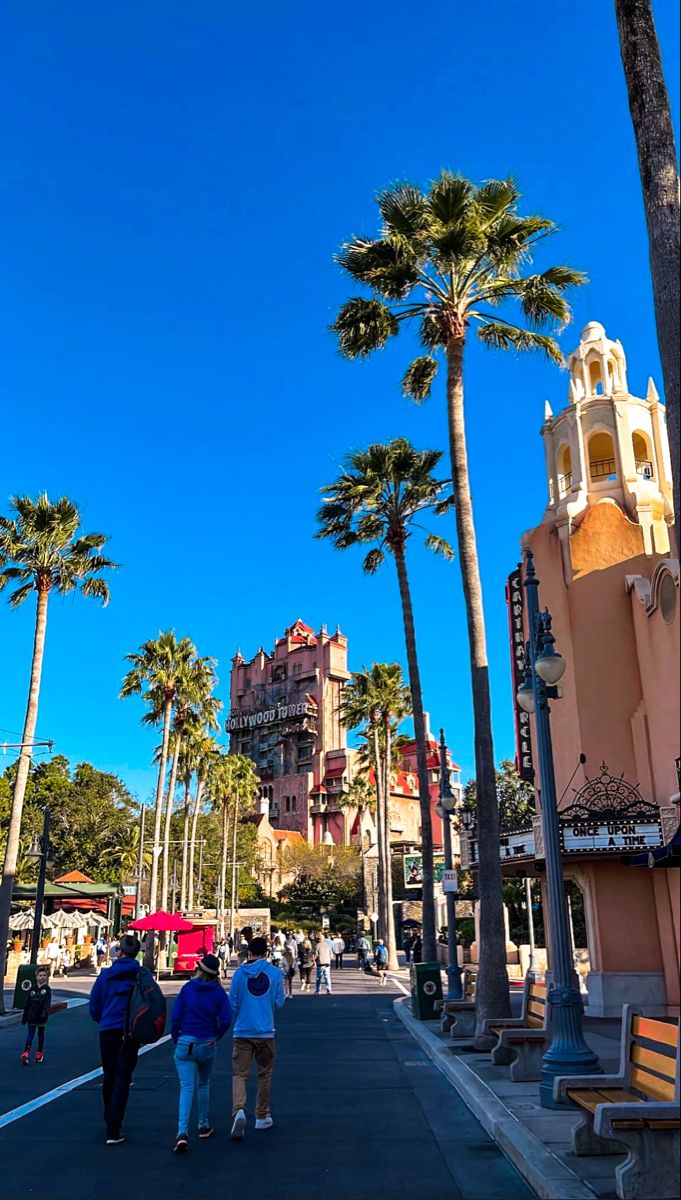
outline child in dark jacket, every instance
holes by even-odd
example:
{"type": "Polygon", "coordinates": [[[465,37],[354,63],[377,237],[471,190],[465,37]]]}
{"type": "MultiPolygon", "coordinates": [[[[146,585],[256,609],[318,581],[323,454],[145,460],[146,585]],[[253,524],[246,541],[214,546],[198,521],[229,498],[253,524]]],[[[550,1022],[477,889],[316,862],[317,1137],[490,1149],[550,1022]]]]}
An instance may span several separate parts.
{"type": "Polygon", "coordinates": [[[217,1043],[230,1027],[232,1014],[228,997],[219,980],[220,961],[214,954],[206,954],[198,964],[196,975],[181,990],[172,1008],[171,1031],[175,1047],[174,1060],[180,1083],[178,1133],[173,1150],[177,1153],[186,1152],[189,1144],[188,1130],[195,1089],[198,1102],[198,1135],[201,1140],[211,1137],[214,1131],[209,1122],[209,1098],[210,1076],[217,1051],[217,1043]]]}
{"type": "Polygon", "coordinates": [[[48,982],[49,978],[49,971],[43,967],[37,967],[35,983],[31,985],[22,1017],[22,1024],[28,1025],[24,1049],[21,1055],[21,1060],[24,1065],[28,1065],[31,1047],[37,1030],[37,1050],[35,1056],[36,1063],[42,1063],[44,1058],[45,1027],[49,1016],[52,1000],[51,989],[48,982]]]}

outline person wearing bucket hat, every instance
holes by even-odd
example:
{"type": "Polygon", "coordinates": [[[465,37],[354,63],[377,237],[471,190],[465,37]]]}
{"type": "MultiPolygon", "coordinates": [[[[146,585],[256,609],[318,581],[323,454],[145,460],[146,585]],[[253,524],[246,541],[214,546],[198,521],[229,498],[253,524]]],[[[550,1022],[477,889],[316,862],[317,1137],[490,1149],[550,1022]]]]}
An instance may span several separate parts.
{"type": "Polygon", "coordinates": [[[198,963],[194,977],[181,989],[172,1010],[171,1033],[175,1046],[174,1060],[180,1084],[178,1131],[173,1151],[177,1153],[184,1153],[189,1148],[189,1126],[195,1090],[198,1103],[198,1139],[208,1139],[214,1132],[209,1119],[209,1097],[210,1077],[217,1050],[217,1043],[230,1027],[232,1016],[229,999],[220,981],[220,961],[214,954],[206,953],[198,963]]]}

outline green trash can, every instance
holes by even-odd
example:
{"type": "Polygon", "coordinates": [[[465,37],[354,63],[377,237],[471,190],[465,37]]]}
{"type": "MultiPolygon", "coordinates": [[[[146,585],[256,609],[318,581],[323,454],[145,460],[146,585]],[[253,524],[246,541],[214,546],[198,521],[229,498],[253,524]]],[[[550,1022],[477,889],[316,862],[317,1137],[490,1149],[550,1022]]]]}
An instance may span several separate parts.
{"type": "Polygon", "coordinates": [[[26,1006],[29,991],[31,987],[35,982],[37,967],[35,964],[24,964],[19,966],[16,980],[13,1001],[13,1008],[23,1010],[26,1006]]]}
{"type": "Polygon", "coordinates": [[[437,1019],[438,1014],[435,1009],[435,1002],[442,999],[443,994],[442,990],[441,969],[439,962],[412,964],[410,968],[410,977],[413,1015],[419,1020],[425,1021],[437,1019]]]}

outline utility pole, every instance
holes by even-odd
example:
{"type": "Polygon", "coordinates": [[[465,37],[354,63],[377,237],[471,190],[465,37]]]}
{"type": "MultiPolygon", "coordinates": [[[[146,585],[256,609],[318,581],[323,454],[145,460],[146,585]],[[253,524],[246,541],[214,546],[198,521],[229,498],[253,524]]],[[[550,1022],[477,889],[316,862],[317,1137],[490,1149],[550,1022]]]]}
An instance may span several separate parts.
{"type": "Polygon", "coordinates": [[[142,804],[141,811],[139,848],[137,871],[138,878],[137,883],[136,906],[136,918],[139,919],[143,916],[142,909],[142,885],[143,869],[144,847],[145,817],[146,807],[142,804]]]}

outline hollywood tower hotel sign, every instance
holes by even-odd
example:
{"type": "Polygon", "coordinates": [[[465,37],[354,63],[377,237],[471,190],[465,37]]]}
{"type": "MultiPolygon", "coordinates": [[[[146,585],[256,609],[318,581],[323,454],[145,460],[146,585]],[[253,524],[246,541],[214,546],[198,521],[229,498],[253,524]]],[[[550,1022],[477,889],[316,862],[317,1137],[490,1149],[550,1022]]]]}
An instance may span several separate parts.
{"type": "Polygon", "coordinates": [[[298,830],[310,843],[332,838],[337,844],[346,842],[345,818],[338,801],[349,784],[350,767],[345,728],[340,721],[339,708],[343,684],[350,678],[347,668],[347,640],[338,628],[331,636],[323,625],[318,633],[299,619],[278,638],[269,654],[261,647],[249,662],[239,652],[233,657],[230,687],[230,712],[226,725],[232,751],[247,755],[255,762],[261,782],[261,805],[279,829],[298,830]]]}

